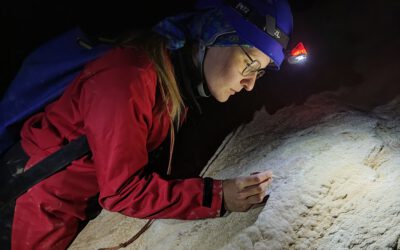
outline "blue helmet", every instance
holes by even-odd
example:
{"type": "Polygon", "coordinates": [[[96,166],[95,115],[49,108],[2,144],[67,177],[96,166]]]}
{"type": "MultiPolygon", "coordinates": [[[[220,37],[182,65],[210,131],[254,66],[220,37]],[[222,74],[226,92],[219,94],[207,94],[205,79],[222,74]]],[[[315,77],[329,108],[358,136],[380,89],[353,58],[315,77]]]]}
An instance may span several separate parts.
{"type": "Polygon", "coordinates": [[[223,16],[231,25],[235,30],[240,38],[262,51],[272,59],[275,67],[279,69],[285,58],[285,51],[288,45],[293,25],[293,19],[291,10],[289,4],[286,0],[199,0],[196,5],[196,8],[201,10],[204,9],[214,8],[218,9],[222,12],[223,16]]]}

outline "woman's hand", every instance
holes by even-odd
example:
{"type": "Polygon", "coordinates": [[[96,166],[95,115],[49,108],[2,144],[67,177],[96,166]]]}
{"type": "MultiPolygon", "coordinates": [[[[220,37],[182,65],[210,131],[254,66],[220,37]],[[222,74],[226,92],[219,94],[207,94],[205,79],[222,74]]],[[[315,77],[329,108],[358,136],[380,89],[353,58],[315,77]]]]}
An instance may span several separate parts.
{"type": "Polygon", "coordinates": [[[265,171],[259,173],[253,174],[249,176],[239,177],[231,179],[223,180],[223,186],[224,200],[225,210],[233,212],[243,212],[248,210],[254,205],[263,202],[268,190],[268,186],[272,183],[272,171],[265,171]]]}

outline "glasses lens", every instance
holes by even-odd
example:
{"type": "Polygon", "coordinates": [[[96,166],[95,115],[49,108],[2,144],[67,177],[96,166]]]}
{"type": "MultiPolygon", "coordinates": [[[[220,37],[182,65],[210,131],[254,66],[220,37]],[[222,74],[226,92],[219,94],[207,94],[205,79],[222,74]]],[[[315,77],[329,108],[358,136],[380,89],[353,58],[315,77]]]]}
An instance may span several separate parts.
{"type": "Polygon", "coordinates": [[[249,63],[246,67],[243,71],[243,73],[242,71],[243,76],[249,76],[249,75],[257,73],[261,66],[259,62],[255,60],[256,61],[252,61],[250,64],[249,63]]]}

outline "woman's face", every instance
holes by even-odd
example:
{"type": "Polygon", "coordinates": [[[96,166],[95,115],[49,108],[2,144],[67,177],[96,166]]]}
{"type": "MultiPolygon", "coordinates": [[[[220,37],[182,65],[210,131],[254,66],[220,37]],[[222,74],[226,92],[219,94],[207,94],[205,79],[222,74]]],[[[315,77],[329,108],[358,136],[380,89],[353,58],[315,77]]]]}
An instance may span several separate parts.
{"type": "MultiPolygon", "coordinates": [[[[255,84],[256,78],[256,72],[243,77],[242,73],[245,68],[250,62],[249,58],[239,46],[231,46],[229,47],[210,47],[207,51],[204,62],[204,75],[211,94],[220,102],[224,102],[228,100],[230,96],[242,90],[243,88],[248,91],[252,90],[255,84]]],[[[258,60],[261,64],[261,68],[265,68],[270,62],[270,58],[262,52],[256,48],[243,48],[250,56],[254,60],[258,60]]]]}

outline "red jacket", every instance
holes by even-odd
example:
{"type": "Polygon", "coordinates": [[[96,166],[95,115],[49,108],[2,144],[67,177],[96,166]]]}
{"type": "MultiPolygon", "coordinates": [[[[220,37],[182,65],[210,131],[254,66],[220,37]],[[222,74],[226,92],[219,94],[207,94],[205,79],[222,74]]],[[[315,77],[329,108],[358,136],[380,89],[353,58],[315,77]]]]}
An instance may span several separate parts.
{"type": "Polygon", "coordinates": [[[222,202],[222,181],[213,180],[211,207],[203,205],[204,182],[202,178],[171,180],[165,180],[157,173],[145,174],[144,170],[148,161],[148,153],[158,147],[167,136],[170,126],[168,115],[164,113],[156,116],[157,80],[155,70],[148,58],[142,53],[133,49],[115,48],[100,58],[88,64],[59,99],[46,107],[45,111],[32,117],[25,123],[21,133],[23,148],[30,157],[26,169],[58,149],[66,142],[76,138],[82,134],[86,134],[93,156],[74,161],[72,165],[36,185],[18,199],[16,203],[12,232],[12,249],[66,249],[76,235],[79,221],[85,220],[85,209],[89,198],[99,193],[99,203],[103,208],[137,218],[161,218],[198,219],[219,216],[222,202]]]}

